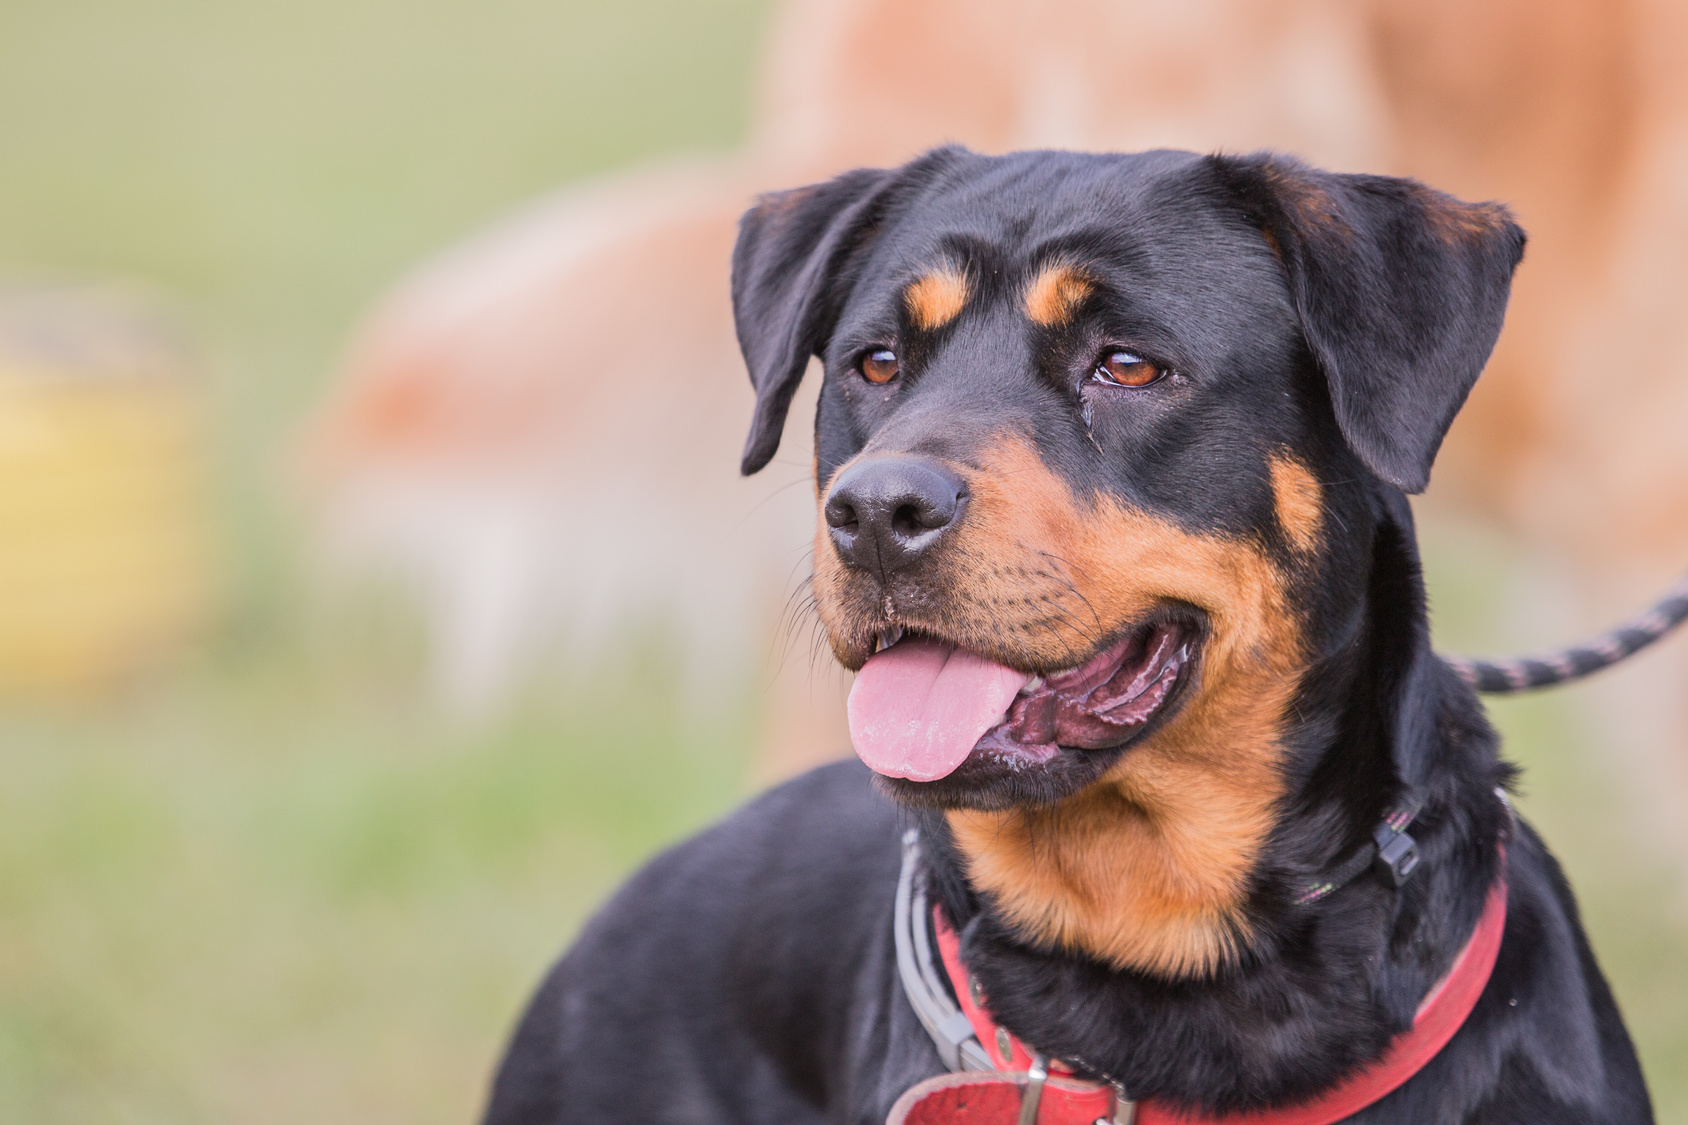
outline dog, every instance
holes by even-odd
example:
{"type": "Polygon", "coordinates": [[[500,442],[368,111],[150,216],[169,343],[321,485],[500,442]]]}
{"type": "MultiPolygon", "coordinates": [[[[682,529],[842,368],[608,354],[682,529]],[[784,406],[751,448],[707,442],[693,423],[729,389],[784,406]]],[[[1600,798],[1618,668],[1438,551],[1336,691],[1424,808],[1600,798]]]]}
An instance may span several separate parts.
{"type": "MultiPolygon", "coordinates": [[[[755,775],[769,781],[847,753],[843,676],[812,675],[802,633],[777,627],[807,540],[808,414],[801,409],[774,465],[748,482],[733,479],[738,420],[749,407],[719,265],[756,187],[821,180],[853,165],[896,163],[944,138],[996,153],[1022,147],[1286,149],[1328,167],[1407,173],[1471,198],[1507,198],[1536,239],[1487,373],[1450,433],[1425,510],[1433,530],[1476,519],[1528,548],[1531,616],[1536,642],[1628,612],[1677,574],[1688,549],[1687,381],[1676,344],[1688,262],[1678,155],[1688,122],[1688,22],[1673,4],[1564,3],[1283,0],[1174,5],[1118,0],[782,0],[773,10],[744,145],[717,158],[661,161],[570,189],[439,257],[395,288],[364,323],[303,449],[336,571],[377,569],[402,580],[422,608],[437,695],[471,714],[496,709],[549,658],[597,665],[633,622],[662,621],[694,702],[757,692],[763,724],[755,775]],[[635,338],[654,322],[687,338],[694,374],[651,397],[643,349],[603,349],[604,338],[635,338]],[[1590,374],[1621,371],[1623,393],[1590,393],[1590,374]],[[615,537],[584,537],[607,519],[618,522],[615,537]],[[1132,58],[1129,97],[1114,68],[1132,58]]],[[[1688,854],[1688,821],[1676,814],[1688,785],[1688,647],[1674,643],[1592,689],[1593,723],[1609,737],[1599,763],[1657,862],[1688,854]]]]}
{"type": "Polygon", "coordinates": [[[1322,172],[1284,156],[1031,152],[988,157],[948,147],[891,170],[865,170],[762,198],[744,218],[733,254],[734,321],[757,396],[742,470],[769,463],[811,354],[823,361],[815,435],[815,607],[837,662],[858,672],[847,710],[858,762],[821,766],[647,865],[604,907],[547,977],[518,1026],[491,1091],[487,1123],[1044,1121],[1095,1095],[1113,1121],[1644,1122],[1653,1118],[1640,1067],[1555,859],[1505,799],[1512,774],[1470,685],[1431,649],[1409,494],[1425,488],[1440,443],[1496,343],[1525,236],[1503,205],[1467,204],[1408,179],[1322,172]],[[1423,1024],[1464,996],[1434,1042],[1423,1024]],[[981,1059],[1009,1076],[946,1071],[981,1059]]]}

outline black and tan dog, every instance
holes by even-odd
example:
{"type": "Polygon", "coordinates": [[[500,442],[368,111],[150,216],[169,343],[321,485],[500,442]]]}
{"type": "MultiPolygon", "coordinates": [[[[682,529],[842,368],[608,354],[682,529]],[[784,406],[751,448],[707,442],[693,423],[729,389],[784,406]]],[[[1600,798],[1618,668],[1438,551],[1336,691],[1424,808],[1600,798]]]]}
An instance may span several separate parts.
{"type": "Polygon", "coordinates": [[[1413,1077],[1351,1118],[1363,1122],[1643,1122],[1652,1116],[1636,1058],[1556,863],[1498,793],[1511,776],[1472,690],[1431,651],[1409,503],[1495,340],[1525,237],[1501,206],[1464,204],[1405,179],[1325,174],[1276,157],[1030,153],[995,158],[942,149],[908,165],[769,196],[746,216],[733,266],[736,319],[759,399],[743,467],[753,473],[772,457],[788,403],[812,353],[825,361],[819,416],[814,600],[838,660],[860,672],[849,709],[858,763],[809,773],[650,864],[597,917],[548,978],[519,1027],[493,1091],[488,1122],[882,1122],[902,1092],[946,1068],[900,985],[891,927],[903,825],[917,824],[927,843],[923,876],[996,1020],[1020,1039],[1151,1104],[1219,1114],[1317,1099],[1383,1054],[1470,939],[1491,889],[1505,881],[1505,937],[1479,1000],[1454,1037],[1413,1077]],[[1347,870],[1391,810],[1410,809],[1421,862],[1400,882],[1347,870]]]}

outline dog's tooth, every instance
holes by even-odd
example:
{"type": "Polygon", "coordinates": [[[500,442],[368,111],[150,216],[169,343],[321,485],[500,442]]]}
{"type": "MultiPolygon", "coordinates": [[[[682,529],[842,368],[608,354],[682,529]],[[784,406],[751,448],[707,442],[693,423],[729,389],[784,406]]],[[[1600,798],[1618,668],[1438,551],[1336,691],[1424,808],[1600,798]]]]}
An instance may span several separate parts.
{"type": "Polygon", "coordinates": [[[1045,681],[1041,676],[1033,676],[1026,684],[1021,687],[1018,694],[1023,695],[1029,695],[1043,688],[1045,681]]]}
{"type": "Polygon", "coordinates": [[[879,631],[876,640],[876,652],[892,647],[901,640],[904,633],[903,627],[893,626],[879,631]]]}

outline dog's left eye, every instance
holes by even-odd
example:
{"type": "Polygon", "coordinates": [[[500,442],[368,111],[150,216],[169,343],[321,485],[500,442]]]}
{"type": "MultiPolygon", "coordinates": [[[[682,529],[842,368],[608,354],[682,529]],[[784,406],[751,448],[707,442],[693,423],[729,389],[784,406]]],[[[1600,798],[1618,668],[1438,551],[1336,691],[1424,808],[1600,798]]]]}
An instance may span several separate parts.
{"type": "Polygon", "coordinates": [[[1115,351],[1106,356],[1098,365],[1093,373],[1092,378],[1101,383],[1136,388],[1145,387],[1162,379],[1167,374],[1166,369],[1129,351],[1115,351]]]}

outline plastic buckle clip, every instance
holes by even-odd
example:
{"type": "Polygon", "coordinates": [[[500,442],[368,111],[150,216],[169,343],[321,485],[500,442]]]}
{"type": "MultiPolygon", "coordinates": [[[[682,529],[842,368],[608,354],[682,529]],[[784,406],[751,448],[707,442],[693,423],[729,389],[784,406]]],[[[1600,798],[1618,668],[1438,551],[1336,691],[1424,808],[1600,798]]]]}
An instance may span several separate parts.
{"type": "Polygon", "coordinates": [[[1380,876],[1392,887],[1399,888],[1419,865],[1420,855],[1416,842],[1409,834],[1392,830],[1386,825],[1379,825],[1373,833],[1378,852],[1373,865],[1380,876]]]}

